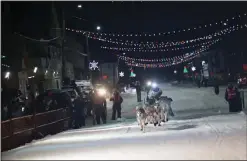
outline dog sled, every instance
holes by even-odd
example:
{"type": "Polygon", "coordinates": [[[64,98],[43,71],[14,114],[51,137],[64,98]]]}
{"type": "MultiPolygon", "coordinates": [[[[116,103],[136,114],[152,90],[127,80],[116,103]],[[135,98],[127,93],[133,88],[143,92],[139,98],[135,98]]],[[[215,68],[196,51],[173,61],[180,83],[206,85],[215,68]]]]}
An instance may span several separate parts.
{"type": "Polygon", "coordinates": [[[139,125],[141,126],[141,130],[144,131],[145,127],[145,125],[149,124],[153,124],[155,126],[161,126],[161,122],[167,122],[168,120],[168,116],[174,116],[174,114],[171,108],[172,99],[166,96],[161,96],[158,100],[156,99],[155,98],[154,103],[150,104],[150,102],[147,102],[144,100],[143,104],[136,107],[136,116],[138,124],[139,125]]]}

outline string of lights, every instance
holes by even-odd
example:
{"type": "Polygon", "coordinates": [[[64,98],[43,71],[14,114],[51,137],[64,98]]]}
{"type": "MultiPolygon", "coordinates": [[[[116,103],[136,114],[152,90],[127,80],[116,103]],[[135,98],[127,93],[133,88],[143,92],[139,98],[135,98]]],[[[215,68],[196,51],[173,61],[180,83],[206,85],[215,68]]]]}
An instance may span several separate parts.
{"type": "Polygon", "coordinates": [[[6,64],[2,64],[2,66],[9,68],[10,66],[6,64]]]}
{"type": "Polygon", "coordinates": [[[193,43],[206,40],[210,40],[214,38],[215,37],[223,36],[227,34],[229,34],[240,29],[245,28],[247,27],[247,24],[241,25],[237,24],[227,28],[226,28],[217,32],[210,34],[206,36],[199,37],[192,39],[188,40],[176,41],[165,41],[167,42],[161,41],[156,41],[144,42],[140,42],[125,40],[115,39],[117,40],[108,39],[94,36],[90,36],[90,34],[87,34],[87,31],[78,30],[67,28],[66,29],[66,30],[78,33],[80,33],[86,36],[91,39],[98,40],[104,42],[111,43],[119,45],[133,46],[136,47],[144,47],[148,49],[155,47],[158,48],[164,48],[174,46],[182,45],[190,43],[193,43]]]}
{"type": "MultiPolygon", "coordinates": [[[[209,40],[209,41],[198,44],[191,45],[187,46],[175,47],[176,48],[160,49],[155,49],[157,48],[151,49],[146,49],[142,47],[131,48],[121,47],[113,47],[105,46],[101,46],[102,49],[118,51],[133,52],[160,52],[177,51],[182,50],[189,49],[197,47],[202,46],[209,44],[214,41],[216,40],[209,40]]],[[[218,38],[217,40],[219,40],[218,38]]]]}
{"type": "Polygon", "coordinates": [[[61,37],[55,37],[51,39],[46,40],[44,39],[38,39],[40,40],[32,38],[31,38],[23,35],[19,33],[14,32],[16,33],[15,34],[20,36],[24,38],[32,41],[43,42],[50,42],[55,40],[61,37]]]}
{"type": "MultiPolygon", "coordinates": [[[[137,58],[127,57],[129,56],[118,55],[118,58],[121,60],[128,61],[129,63],[129,61],[133,62],[131,61],[138,62],[171,62],[171,61],[173,62],[175,60],[184,58],[194,54],[195,52],[194,50],[193,52],[184,54],[184,55],[179,56],[175,56],[171,58],[163,58],[155,59],[137,58]]],[[[208,48],[213,45],[214,45],[220,41],[222,39],[218,39],[204,46],[200,46],[202,47],[198,50],[205,48],[205,47],[208,48]]]]}
{"type": "Polygon", "coordinates": [[[161,68],[168,67],[180,64],[191,60],[195,58],[200,56],[201,53],[208,50],[208,48],[204,48],[197,51],[193,53],[194,54],[188,57],[180,57],[175,60],[172,62],[164,63],[166,62],[154,63],[143,63],[129,62],[125,62],[127,66],[133,67],[150,68],[161,68]]]}
{"type": "Polygon", "coordinates": [[[232,21],[244,18],[247,14],[245,13],[241,14],[239,14],[235,16],[229,17],[231,18],[226,18],[226,19],[211,23],[202,25],[200,25],[193,27],[176,30],[171,31],[167,32],[151,33],[109,33],[93,32],[89,32],[88,30],[89,35],[96,36],[103,36],[120,37],[152,37],[161,36],[174,35],[178,33],[185,32],[193,32],[196,30],[212,27],[217,26],[215,25],[223,26],[227,26],[230,21],[232,21]]]}

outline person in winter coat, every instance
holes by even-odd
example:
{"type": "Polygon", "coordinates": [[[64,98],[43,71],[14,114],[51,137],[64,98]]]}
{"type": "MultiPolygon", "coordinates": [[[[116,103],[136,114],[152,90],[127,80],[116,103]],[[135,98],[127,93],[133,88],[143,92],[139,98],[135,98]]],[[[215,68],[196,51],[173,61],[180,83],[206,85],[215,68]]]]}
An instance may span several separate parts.
{"type": "Polygon", "coordinates": [[[141,86],[139,81],[137,81],[136,84],[136,90],[137,98],[137,102],[141,102],[141,86]]]}
{"type": "Polygon", "coordinates": [[[85,126],[85,115],[84,111],[85,105],[85,101],[84,101],[82,96],[80,94],[80,96],[76,98],[74,102],[75,116],[75,127],[77,128],[81,128],[79,127],[85,126]]]}
{"type": "Polygon", "coordinates": [[[241,111],[240,94],[237,88],[235,87],[231,84],[229,84],[226,90],[225,95],[225,99],[229,104],[229,112],[237,112],[241,111]]]}
{"type": "Polygon", "coordinates": [[[214,90],[216,95],[220,94],[219,93],[219,82],[217,78],[215,76],[214,81],[214,90]]]}
{"type": "Polygon", "coordinates": [[[97,91],[97,90],[93,93],[92,98],[92,111],[94,119],[94,122],[96,119],[96,123],[99,124],[100,124],[101,121],[99,120],[102,120],[103,124],[106,124],[106,111],[107,113],[106,105],[106,101],[105,97],[100,95],[97,91]]]}
{"type": "Polygon", "coordinates": [[[123,101],[123,99],[120,95],[118,91],[115,91],[113,95],[114,96],[110,98],[110,101],[113,101],[113,109],[112,116],[112,120],[116,120],[116,112],[117,114],[118,119],[121,119],[121,105],[123,101]]]}

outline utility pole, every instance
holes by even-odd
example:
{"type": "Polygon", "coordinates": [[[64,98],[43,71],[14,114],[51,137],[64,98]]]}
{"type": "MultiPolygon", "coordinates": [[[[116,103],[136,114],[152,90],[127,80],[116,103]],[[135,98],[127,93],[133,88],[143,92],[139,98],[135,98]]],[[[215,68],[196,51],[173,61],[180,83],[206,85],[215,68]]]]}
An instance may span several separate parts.
{"type": "MultiPolygon", "coordinates": [[[[87,35],[85,36],[86,40],[86,50],[88,59],[88,63],[90,63],[91,61],[91,55],[89,49],[89,45],[88,36],[87,35]]],[[[91,83],[93,83],[92,80],[92,72],[89,68],[89,75],[90,79],[89,77],[91,83]]],[[[88,65],[90,64],[86,64],[88,65]]]]}
{"type": "Polygon", "coordinates": [[[66,59],[64,51],[65,39],[65,18],[64,9],[62,12],[63,21],[62,26],[62,41],[61,45],[62,53],[62,84],[64,80],[64,79],[66,75],[65,66],[65,57],[66,59]]]}

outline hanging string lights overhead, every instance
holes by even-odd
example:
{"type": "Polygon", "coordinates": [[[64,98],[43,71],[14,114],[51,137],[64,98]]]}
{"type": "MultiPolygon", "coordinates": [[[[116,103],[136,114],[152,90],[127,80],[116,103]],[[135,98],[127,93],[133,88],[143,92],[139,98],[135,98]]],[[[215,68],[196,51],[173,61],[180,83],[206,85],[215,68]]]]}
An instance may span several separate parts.
{"type": "Polygon", "coordinates": [[[185,44],[198,42],[206,40],[210,40],[214,38],[215,37],[219,37],[224,35],[229,34],[240,29],[245,28],[247,27],[247,24],[241,25],[237,24],[230,27],[224,29],[205,36],[203,36],[192,39],[177,41],[154,41],[140,42],[131,40],[127,40],[115,39],[115,40],[99,37],[90,35],[89,32],[85,31],[66,28],[66,30],[78,33],[80,33],[92,39],[97,40],[104,42],[120,45],[130,46],[139,47],[144,47],[148,49],[157,48],[162,48],[174,46],[183,45],[185,44]]]}
{"type": "Polygon", "coordinates": [[[187,32],[193,32],[196,30],[218,26],[226,26],[228,25],[230,21],[235,21],[240,20],[247,16],[247,14],[245,13],[241,14],[239,14],[235,16],[229,17],[231,18],[226,18],[226,19],[211,23],[207,24],[200,25],[188,28],[181,29],[177,30],[167,31],[169,32],[150,33],[107,33],[95,32],[91,32],[87,31],[87,33],[93,37],[98,36],[119,37],[152,37],[163,36],[174,35],[178,33],[187,32]]]}
{"type": "Polygon", "coordinates": [[[214,45],[220,41],[220,38],[219,40],[215,40],[215,41],[207,45],[203,46],[198,49],[193,51],[179,56],[175,56],[170,58],[151,59],[141,58],[134,58],[126,56],[120,55],[118,55],[118,57],[119,59],[129,63],[132,64],[134,64],[135,67],[140,61],[141,63],[146,62],[150,63],[151,62],[153,63],[160,62],[168,64],[172,64],[177,62],[177,60],[186,59],[195,55],[197,54],[195,53],[200,53],[208,49],[213,45],[214,45]]]}
{"type": "MultiPolygon", "coordinates": [[[[184,46],[172,48],[158,49],[154,48],[152,49],[148,49],[141,47],[132,48],[120,47],[115,47],[101,46],[102,49],[118,51],[122,51],[135,52],[160,52],[177,51],[182,50],[189,49],[202,46],[209,44],[215,41],[215,40],[209,40],[209,41],[203,43],[193,44],[195,45],[184,46]]],[[[220,39],[215,39],[218,40],[220,39]]]]}
{"type": "Polygon", "coordinates": [[[172,58],[173,60],[169,62],[150,63],[143,63],[131,61],[125,61],[126,65],[133,67],[150,68],[162,68],[171,66],[186,62],[191,60],[195,58],[196,57],[200,56],[201,53],[206,51],[210,48],[206,47],[202,48],[204,49],[200,49],[196,51],[189,54],[187,55],[189,56],[179,56],[175,58],[172,58]]]}

